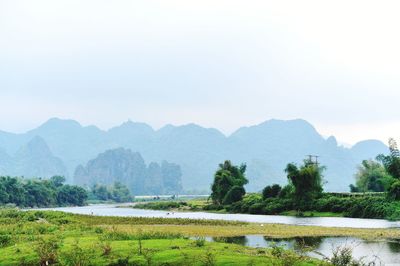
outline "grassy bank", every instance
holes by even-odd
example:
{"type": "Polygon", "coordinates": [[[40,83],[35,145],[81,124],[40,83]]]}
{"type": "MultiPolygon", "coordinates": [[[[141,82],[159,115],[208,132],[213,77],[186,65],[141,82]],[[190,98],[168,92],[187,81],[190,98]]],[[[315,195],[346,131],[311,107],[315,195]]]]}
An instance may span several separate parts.
{"type": "MultiPolygon", "coordinates": [[[[141,203],[132,205],[133,208],[142,209],[156,210],[173,211],[177,212],[194,211],[204,211],[216,213],[228,213],[227,209],[221,208],[223,209],[213,208],[208,208],[209,204],[208,200],[194,200],[192,201],[167,201],[153,202],[141,203]]],[[[283,211],[276,214],[287,216],[297,216],[301,215],[303,217],[345,217],[344,213],[338,212],[331,212],[309,211],[300,212],[293,210],[288,211],[283,211]]]]}
{"type": "MultiPolygon", "coordinates": [[[[32,211],[0,210],[0,265],[45,265],[46,261],[58,265],[230,265],[321,265],[320,261],[300,256],[288,251],[269,249],[254,249],[231,244],[205,242],[200,236],[228,236],[258,233],[274,236],[276,231],[281,231],[283,236],[289,236],[290,231],[294,233],[298,229],[287,227],[263,227],[259,225],[236,222],[198,220],[178,219],[144,218],[102,217],[67,214],[59,212],[41,211],[32,211]],[[194,240],[188,237],[194,237],[199,239],[194,240]]],[[[301,233],[310,235],[309,231],[301,233]]]]}
{"type": "Polygon", "coordinates": [[[32,211],[0,210],[0,265],[38,265],[41,260],[53,260],[59,265],[214,265],[329,265],[288,251],[269,249],[256,249],[223,243],[213,243],[205,242],[202,237],[208,236],[217,237],[252,235],[262,235],[273,238],[283,238],[321,236],[349,236],[369,239],[400,238],[400,231],[395,229],[365,229],[331,228],[269,224],[258,224],[239,222],[203,220],[124,217],[101,217],[86,215],[78,215],[47,211],[32,211]]]}

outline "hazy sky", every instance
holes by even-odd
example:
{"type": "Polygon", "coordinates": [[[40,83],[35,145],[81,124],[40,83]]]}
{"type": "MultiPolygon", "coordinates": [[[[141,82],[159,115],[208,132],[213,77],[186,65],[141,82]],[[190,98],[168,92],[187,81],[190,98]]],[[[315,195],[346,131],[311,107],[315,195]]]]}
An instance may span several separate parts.
{"type": "Polygon", "coordinates": [[[400,26],[400,1],[303,1],[265,1],[203,0],[199,1],[143,0],[139,1],[69,0],[30,1],[0,0],[0,129],[16,132],[22,132],[38,125],[51,117],[73,118],[85,125],[94,124],[105,129],[129,119],[148,123],[157,129],[167,123],[180,124],[194,122],[207,127],[215,127],[228,134],[242,125],[253,125],[272,118],[284,119],[301,118],[311,121],[323,135],[335,135],[339,140],[350,143],[369,138],[377,138],[385,141],[389,136],[400,137],[400,26]]]}

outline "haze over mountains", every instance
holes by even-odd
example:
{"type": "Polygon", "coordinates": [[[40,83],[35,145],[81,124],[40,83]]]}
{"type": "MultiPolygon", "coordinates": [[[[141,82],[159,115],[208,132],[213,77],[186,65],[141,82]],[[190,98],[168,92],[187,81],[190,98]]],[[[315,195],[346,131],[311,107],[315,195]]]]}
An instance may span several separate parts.
{"type": "Polygon", "coordinates": [[[126,148],[141,155],[146,163],[167,161],[179,165],[182,171],[182,183],[184,191],[208,191],[217,165],[228,158],[235,163],[247,162],[249,183],[247,190],[258,191],[268,184],[275,183],[287,183],[283,170],[288,162],[300,162],[309,154],[319,155],[321,163],[327,167],[325,174],[325,189],[329,191],[348,191],[349,184],[354,182],[353,177],[357,165],[364,159],[375,158],[376,154],[387,153],[388,149],[382,142],[375,140],[362,141],[350,148],[340,147],[334,137],[323,138],[310,123],[304,120],[270,120],[255,126],[241,128],[229,136],[226,136],[216,129],[204,128],[195,124],[179,126],[168,125],[156,131],[145,123],[126,122],[105,132],[94,126],[84,127],[74,120],[64,120],[53,118],[37,128],[23,134],[16,134],[0,131],[0,175],[19,175],[27,177],[49,177],[55,174],[66,175],[69,182],[73,182],[73,176],[77,167],[83,165],[96,158],[99,154],[111,149],[126,148]]]}

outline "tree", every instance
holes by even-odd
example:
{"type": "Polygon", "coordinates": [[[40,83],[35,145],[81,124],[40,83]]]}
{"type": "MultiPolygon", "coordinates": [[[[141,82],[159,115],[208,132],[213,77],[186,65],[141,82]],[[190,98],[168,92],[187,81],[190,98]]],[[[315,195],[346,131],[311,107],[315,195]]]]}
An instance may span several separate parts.
{"type": "Polygon", "coordinates": [[[391,186],[388,191],[388,197],[393,200],[400,200],[400,181],[395,181],[391,186]]]}
{"type": "Polygon", "coordinates": [[[111,194],[105,185],[101,185],[97,184],[95,185],[94,185],[91,192],[94,198],[97,200],[107,201],[108,200],[112,198],[111,194]]]}
{"type": "Polygon", "coordinates": [[[223,200],[223,204],[226,205],[232,204],[232,203],[240,201],[246,193],[244,187],[242,186],[238,186],[236,185],[231,188],[225,196],[223,200]]]}
{"type": "Polygon", "coordinates": [[[86,200],[88,196],[86,190],[80,187],[76,186],[66,185],[62,186],[58,188],[57,198],[57,202],[59,206],[69,205],[82,206],[84,205],[86,200]]]}
{"type": "Polygon", "coordinates": [[[387,172],[384,166],[378,162],[371,160],[364,160],[358,168],[358,170],[355,176],[356,180],[356,186],[352,191],[363,192],[382,192],[387,191],[390,186],[393,182],[393,178],[387,172]]]}
{"type": "Polygon", "coordinates": [[[303,165],[298,167],[294,164],[288,164],[285,170],[290,184],[294,186],[294,196],[300,207],[301,205],[308,204],[311,200],[320,196],[323,190],[322,185],[322,173],[325,167],[320,167],[318,164],[314,163],[310,160],[305,160],[303,165]]]}
{"type": "Polygon", "coordinates": [[[55,205],[57,201],[56,196],[57,198],[57,194],[48,181],[36,180],[28,180],[24,186],[26,193],[27,204],[32,207],[37,206],[42,207],[51,206],[55,205]]]}
{"type": "Polygon", "coordinates": [[[381,162],[384,166],[387,172],[393,177],[397,179],[400,179],[400,153],[398,149],[397,143],[393,138],[389,139],[389,148],[390,154],[388,155],[384,155],[382,154],[377,157],[377,160],[381,162]]]}
{"type": "Polygon", "coordinates": [[[246,167],[245,163],[239,166],[234,165],[228,160],[219,165],[219,169],[215,172],[214,181],[211,188],[212,189],[211,198],[215,204],[219,205],[224,204],[224,200],[228,193],[232,190],[230,194],[229,199],[227,198],[225,202],[235,202],[241,200],[244,194],[245,194],[244,185],[248,183],[248,181],[245,176],[246,167]],[[238,195],[234,195],[234,193],[239,193],[238,195]]]}
{"type": "Polygon", "coordinates": [[[128,202],[132,200],[131,194],[128,188],[120,183],[121,182],[115,182],[113,188],[112,193],[112,197],[114,201],[119,202],[128,202]]]}
{"type": "Polygon", "coordinates": [[[0,182],[0,204],[4,204],[8,202],[9,196],[6,190],[5,185],[0,182]]]}
{"type": "Polygon", "coordinates": [[[64,184],[66,180],[64,176],[54,176],[50,178],[50,180],[55,187],[60,187],[64,184]]]}
{"type": "Polygon", "coordinates": [[[87,196],[87,192],[82,188],[77,186],[63,185],[62,182],[63,178],[59,177],[48,180],[36,179],[28,179],[28,180],[10,177],[0,177],[0,204],[5,204],[9,203],[24,207],[47,207],[59,205],[82,205],[85,203],[87,196]]]}
{"type": "Polygon", "coordinates": [[[276,184],[275,184],[271,186],[267,186],[263,189],[262,193],[263,197],[263,199],[271,198],[275,198],[278,197],[282,189],[280,185],[276,184]]]}

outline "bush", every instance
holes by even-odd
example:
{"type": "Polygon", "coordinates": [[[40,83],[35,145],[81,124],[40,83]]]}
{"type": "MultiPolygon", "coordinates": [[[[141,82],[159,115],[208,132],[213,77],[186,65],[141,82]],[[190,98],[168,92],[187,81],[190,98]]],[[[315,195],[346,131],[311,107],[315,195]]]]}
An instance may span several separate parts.
{"type": "Polygon", "coordinates": [[[92,249],[88,250],[83,250],[83,248],[79,245],[79,241],[75,240],[74,244],[73,244],[71,249],[67,252],[62,253],[61,259],[62,261],[62,265],[69,265],[73,266],[77,265],[82,266],[86,266],[91,265],[91,260],[93,259],[94,255],[94,254],[92,249]]]}
{"type": "Polygon", "coordinates": [[[294,187],[291,185],[287,185],[281,189],[279,196],[279,198],[292,198],[293,192],[294,194],[294,187]]]}
{"type": "Polygon", "coordinates": [[[249,213],[252,214],[263,214],[264,212],[264,205],[265,207],[264,203],[255,203],[255,204],[249,207],[249,213]]]}
{"type": "Polygon", "coordinates": [[[263,199],[271,198],[275,198],[278,197],[282,189],[280,185],[276,184],[275,184],[271,186],[267,186],[263,189],[262,193],[263,197],[263,199]]]}
{"type": "Polygon", "coordinates": [[[52,237],[47,239],[43,238],[40,239],[37,244],[35,250],[39,258],[39,265],[43,266],[46,265],[56,264],[58,261],[58,250],[60,246],[60,244],[59,239],[55,237],[52,237]]]}
{"type": "Polygon", "coordinates": [[[196,247],[201,247],[205,246],[205,242],[206,242],[204,237],[198,237],[194,240],[196,241],[194,242],[196,247]]]}
{"type": "Polygon", "coordinates": [[[204,253],[203,261],[203,265],[206,266],[212,266],[216,265],[216,256],[211,250],[207,250],[205,254],[204,253]]]}
{"type": "Polygon", "coordinates": [[[246,193],[244,188],[241,186],[233,186],[228,192],[224,198],[223,200],[223,204],[226,205],[232,204],[232,203],[240,201],[246,193]]]}
{"type": "Polygon", "coordinates": [[[7,234],[0,234],[0,248],[8,246],[12,243],[12,239],[11,235],[7,234]]]}
{"type": "Polygon", "coordinates": [[[292,200],[286,199],[270,199],[265,201],[265,207],[263,211],[266,214],[270,215],[274,214],[278,214],[285,211],[292,210],[293,208],[293,204],[292,200]]]}

